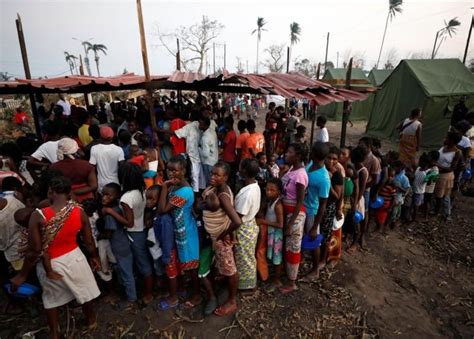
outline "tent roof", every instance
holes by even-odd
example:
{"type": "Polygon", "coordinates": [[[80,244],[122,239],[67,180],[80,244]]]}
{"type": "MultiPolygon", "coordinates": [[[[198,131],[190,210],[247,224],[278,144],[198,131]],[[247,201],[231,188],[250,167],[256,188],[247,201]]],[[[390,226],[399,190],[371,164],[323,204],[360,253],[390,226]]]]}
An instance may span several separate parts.
{"type": "MultiPolygon", "coordinates": [[[[347,69],[345,68],[328,68],[325,72],[324,77],[323,75],[323,80],[344,80],[346,79],[347,69]]],[[[351,77],[352,80],[367,80],[367,84],[369,82],[367,79],[363,70],[359,68],[352,68],[351,77]]]]}
{"type": "Polygon", "coordinates": [[[319,106],[334,102],[365,100],[366,95],[345,89],[338,89],[326,83],[311,79],[299,73],[284,74],[280,73],[258,74],[230,74],[226,71],[216,76],[206,76],[199,73],[175,71],[171,76],[151,76],[151,83],[146,83],[144,76],[131,73],[109,77],[71,76],[37,80],[16,79],[16,81],[6,82],[0,82],[0,94],[10,93],[53,92],[83,93],[100,91],[125,90],[141,88],[194,90],[218,92],[227,92],[275,94],[288,98],[294,96],[298,98],[305,98],[316,101],[319,106]]]}
{"type": "Polygon", "coordinates": [[[474,94],[474,76],[462,63],[459,59],[430,59],[428,60],[402,60],[393,72],[402,71],[405,67],[409,70],[428,96],[437,96],[460,95],[474,94]]]}
{"type": "Polygon", "coordinates": [[[372,69],[369,74],[368,77],[369,81],[375,86],[381,86],[384,81],[388,78],[392,71],[393,70],[386,70],[372,69]]]}

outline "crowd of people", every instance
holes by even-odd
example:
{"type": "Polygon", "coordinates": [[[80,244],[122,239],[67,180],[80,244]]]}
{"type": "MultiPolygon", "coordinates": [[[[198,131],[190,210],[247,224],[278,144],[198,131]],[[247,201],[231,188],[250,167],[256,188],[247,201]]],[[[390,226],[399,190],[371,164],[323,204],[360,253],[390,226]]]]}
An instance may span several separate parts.
{"type": "MultiPolygon", "coordinates": [[[[308,142],[297,100],[290,100],[289,109],[271,102],[266,106],[262,99],[238,95],[186,98],[187,104],[179,107],[175,92],[155,100],[154,111],[158,128],[153,130],[148,107],[144,99],[104,103],[86,108],[71,105],[63,97],[48,110],[43,107],[41,120],[43,140],[39,144],[27,135],[1,145],[0,249],[4,254],[3,271],[10,275],[12,295],[26,281],[39,283],[42,289],[42,300],[52,337],[59,337],[59,307],[73,300],[82,305],[88,327],[98,326],[92,302],[102,293],[110,293],[118,287],[124,297],[116,306],[122,311],[148,305],[154,300],[157,290],[164,296],[157,301],[158,309],[192,308],[202,304],[205,315],[226,316],[238,311],[237,293],[253,293],[258,285],[276,293],[295,293],[300,279],[315,280],[327,265],[335,266],[347,249],[347,254],[366,248],[365,240],[370,226],[382,234],[403,224],[437,216],[450,220],[454,194],[470,180],[471,140],[467,136],[472,126],[468,120],[458,121],[448,132],[443,146],[438,150],[419,153],[421,111],[416,108],[400,126],[400,150],[382,153],[380,140],[362,136],[357,145],[340,148],[331,143],[324,116],[318,117],[315,143],[308,142]],[[219,306],[216,294],[217,285],[224,285],[228,292],[226,301],[219,306]],[[264,130],[259,131],[255,119],[264,106],[266,110],[264,130]],[[300,263],[311,259],[311,272],[300,272],[300,263]],[[302,254],[304,243],[315,244],[306,259],[302,254]]],[[[18,116],[18,124],[26,120],[18,116]]]]}

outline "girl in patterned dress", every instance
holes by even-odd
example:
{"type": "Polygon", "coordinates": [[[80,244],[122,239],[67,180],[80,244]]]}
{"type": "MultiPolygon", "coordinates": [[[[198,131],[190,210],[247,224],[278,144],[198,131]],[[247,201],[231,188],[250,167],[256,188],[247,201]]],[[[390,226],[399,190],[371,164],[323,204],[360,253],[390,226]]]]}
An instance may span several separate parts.
{"type": "MultiPolygon", "coordinates": [[[[201,303],[200,289],[198,273],[199,263],[199,241],[196,221],[192,213],[194,201],[194,194],[190,185],[186,179],[187,167],[186,160],[181,156],[174,156],[169,161],[167,165],[168,180],[162,186],[158,208],[159,214],[171,213],[174,219],[175,231],[175,239],[180,271],[189,273],[191,277],[193,289],[192,295],[186,302],[186,307],[194,307],[201,303]]],[[[177,280],[170,280],[170,295],[167,300],[169,306],[177,306],[176,288],[177,280]]]]}

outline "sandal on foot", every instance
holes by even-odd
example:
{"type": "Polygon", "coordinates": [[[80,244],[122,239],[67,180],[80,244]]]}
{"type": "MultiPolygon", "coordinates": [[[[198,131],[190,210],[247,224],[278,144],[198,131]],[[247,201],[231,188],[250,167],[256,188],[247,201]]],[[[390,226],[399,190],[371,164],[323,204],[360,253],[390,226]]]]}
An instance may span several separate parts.
{"type": "Polygon", "coordinates": [[[201,305],[202,301],[202,299],[197,303],[193,303],[193,302],[189,300],[184,303],[184,307],[187,309],[191,309],[197,306],[201,305]]]}
{"type": "Polygon", "coordinates": [[[211,315],[216,309],[217,307],[217,300],[216,298],[212,298],[207,301],[207,302],[204,309],[204,314],[207,316],[211,315]]]}
{"type": "Polygon", "coordinates": [[[230,306],[225,307],[224,305],[223,305],[217,308],[214,312],[215,315],[218,316],[223,317],[228,316],[234,314],[237,310],[237,304],[233,304],[230,306]]]}
{"type": "Polygon", "coordinates": [[[174,302],[176,303],[171,303],[166,299],[164,298],[160,300],[159,305],[160,309],[163,310],[167,310],[177,308],[179,304],[179,301],[174,302]]]}
{"type": "Polygon", "coordinates": [[[296,286],[282,286],[284,287],[280,287],[279,290],[282,294],[288,294],[290,293],[298,290],[298,287],[296,286]]]}

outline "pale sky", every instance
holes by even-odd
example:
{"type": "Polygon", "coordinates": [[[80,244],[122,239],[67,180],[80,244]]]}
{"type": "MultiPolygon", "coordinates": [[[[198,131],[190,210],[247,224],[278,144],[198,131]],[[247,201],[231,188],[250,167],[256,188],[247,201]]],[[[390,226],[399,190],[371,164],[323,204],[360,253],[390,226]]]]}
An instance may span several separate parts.
{"type": "MultiPolygon", "coordinates": [[[[264,49],[272,44],[289,44],[289,26],[291,22],[298,22],[302,28],[301,41],[294,47],[293,57],[307,58],[315,62],[324,61],[326,34],[330,32],[329,54],[328,59],[336,64],[338,51],[340,67],[344,57],[351,54],[365,55],[365,68],[370,70],[376,62],[381,41],[388,7],[388,0],[305,0],[210,0],[204,1],[182,0],[142,0],[151,74],[171,74],[175,67],[174,58],[163,48],[155,34],[157,24],[162,32],[172,32],[179,26],[188,26],[199,21],[203,14],[226,25],[216,43],[227,45],[227,69],[232,72],[236,69],[237,57],[241,58],[244,68],[248,59],[250,73],[254,71],[256,58],[256,36],[250,34],[256,25],[257,17],[262,16],[268,22],[260,46],[260,60],[266,59],[264,49]]],[[[0,0],[0,70],[16,77],[24,76],[15,23],[16,13],[21,14],[32,75],[49,77],[69,74],[69,69],[64,57],[64,51],[77,55],[83,52],[82,45],[72,37],[82,39],[94,38],[90,42],[105,44],[108,48],[108,55],[100,58],[102,75],[119,75],[124,68],[138,74],[144,74],[140,50],[138,23],[135,1],[131,0],[48,0],[0,0]]],[[[473,11],[474,1],[432,0],[403,0],[403,13],[397,15],[389,24],[384,50],[396,49],[399,58],[405,58],[411,53],[431,53],[436,31],[443,27],[444,21],[456,17],[462,22],[457,34],[442,45],[438,57],[462,58],[473,11]]],[[[216,68],[223,66],[223,48],[217,48],[216,68]]],[[[474,41],[472,37],[469,56],[474,58],[474,41]]],[[[95,66],[92,62],[92,70],[95,75],[95,66]]],[[[384,52],[381,63],[386,59],[384,52]]]]}

